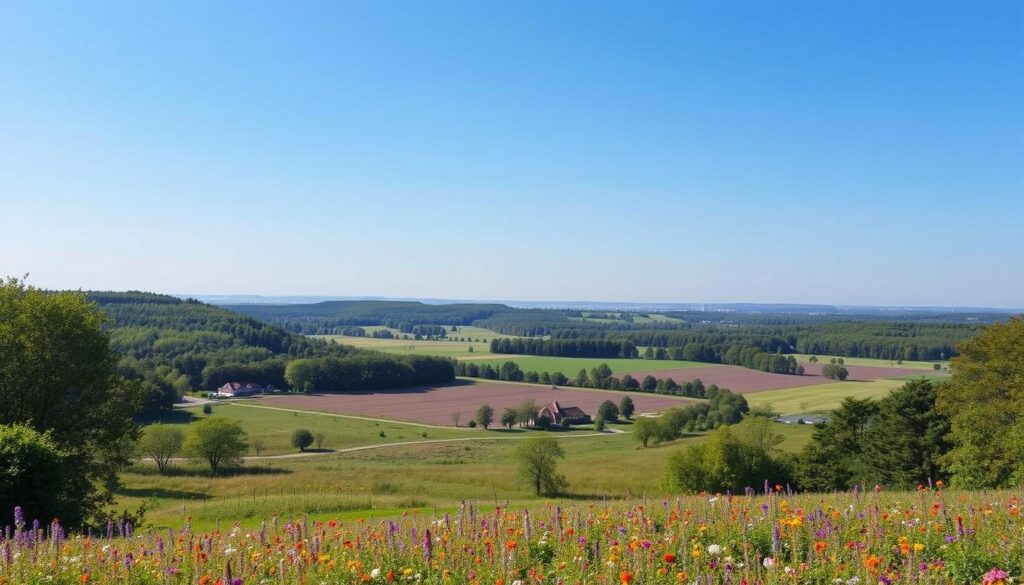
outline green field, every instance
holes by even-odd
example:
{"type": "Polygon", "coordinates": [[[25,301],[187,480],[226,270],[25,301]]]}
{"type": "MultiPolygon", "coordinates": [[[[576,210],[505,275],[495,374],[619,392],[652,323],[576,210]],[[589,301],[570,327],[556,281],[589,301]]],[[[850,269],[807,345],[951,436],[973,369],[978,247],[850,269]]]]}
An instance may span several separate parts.
{"type": "Polygon", "coordinates": [[[581,358],[538,356],[525,356],[506,354],[492,354],[479,359],[486,360],[494,366],[505,361],[516,362],[523,371],[550,372],[548,373],[561,372],[572,379],[582,367],[589,370],[603,363],[607,363],[617,377],[627,373],[698,367],[714,367],[714,364],[676,360],[665,360],[581,358]]]}
{"type": "MultiPolygon", "coordinates": [[[[855,365],[881,367],[901,367],[907,369],[916,369],[934,371],[934,362],[920,361],[903,361],[901,365],[897,365],[896,360],[888,360],[868,358],[843,357],[844,365],[855,365]]],[[[801,363],[808,363],[809,354],[793,354],[796,359],[801,363]]],[[[829,356],[817,355],[819,363],[828,363],[831,358],[836,356],[829,356]]],[[[944,370],[948,368],[948,362],[938,362],[944,370]]]]}
{"type": "MultiPolygon", "coordinates": [[[[224,416],[238,421],[251,439],[257,437],[262,438],[265,444],[260,455],[275,455],[297,452],[289,443],[293,430],[304,428],[315,434],[322,432],[326,436],[322,448],[334,450],[363,446],[407,441],[458,438],[473,436],[484,436],[484,432],[466,428],[432,427],[338,415],[317,414],[268,409],[250,406],[247,401],[219,403],[213,406],[213,415],[224,416]]],[[[199,407],[176,410],[162,421],[168,424],[188,425],[189,420],[198,420],[204,417],[199,407]]],[[[256,455],[251,447],[248,455],[256,455]]]]}
{"type": "Polygon", "coordinates": [[[905,384],[906,380],[881,379],[870,381],[850,381],[750,393],[743,395],[751,406],[771,405],[773,409],[784,414],[797,414],[826,413],[838,407],[845,397],[881,399],[885,397],[891,390],[905,384]]]}
{"type": "MultiPolygon", "coordinates": [[[[429,440],[456,439],[448,442],[383,446],[374,449],[290,458],[251,460],[239,471],[214,478],[203,467],[179,460],[167,476],[158,475],[154,465],[142,461],[122,475],[124,486],[118,493],[117,506],[132,510],[145,503],[150,507],[146,521],[164,527],[191,515],[196,526],[209,527],[219,522],[253,525],[275,513],[293,517],[303,513],[316,517],[358,518],[380,515],[393,516],[412,509],[454,508],[462,500],[538,502],[518,480],[511,456],[519,439],[535,435],[541,431],[515,432],[421,428],[407,425],[330,416],[298,414],[219,403],[213,413],[239,420],[253,438],[262,437],[269,447],[263,454],[295,452],[287,443],[293,429],[301,427],[328,432],[335,439],[326,445],[332,449],[389,442],[417,440],[425,430],[429,440]],[[460,441],[468,436],[485,440],[460,441]],[[384,429],[387,438],[377,436],[384,429]]],[[[569,481],[569,498],[599,499],[644,495],[667,496],[661,484],[662,470],[668,457],[681,446],[705,439],[699,434],[647,449],[640,448],[626,423],[610,426],[622,432],[597,435],[585,430],[551,434],[559,439],[568,457],[558,465],[569,481]]],[[[780,425],[775,428],[785,439],[780,448],[796,453],[810,438],[810,426],[780,425]]]]}
{"type": "MultiPolygon", "coordinates": [[[[460,326],[458,331],[453,332],[451,326],[446,326],[450,336],[447,340],[380,339],[369,337],[356,337],[337,335],[318,335],[313,337],[334,341],[340,344],[389,353],[433,355],[460,359],[480,355],[490,355],[490,343],[492,339],[505,336],[483,328],[468,326],[460,326]],[[451,339],[469,339],[473,341],[455,341],[451,339]]],[[[369,333],[379,330],[389,330],[398,337],[403,334],[398,330],[380,326],[362,327],[369,333]]]]}

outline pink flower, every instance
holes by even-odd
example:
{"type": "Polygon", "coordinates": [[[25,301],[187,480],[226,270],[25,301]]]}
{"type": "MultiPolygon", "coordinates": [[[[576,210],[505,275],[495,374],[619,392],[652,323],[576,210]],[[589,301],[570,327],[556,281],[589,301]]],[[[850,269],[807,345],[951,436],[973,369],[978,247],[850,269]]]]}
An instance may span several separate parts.
{"type": "Polygon", "coordinates": [[[993,568],[982,577],[982,583],[985,585],[1001,585],[1005,584],[1006,580],[1009,576],[1007,572],[997,568],[993,568]]]}

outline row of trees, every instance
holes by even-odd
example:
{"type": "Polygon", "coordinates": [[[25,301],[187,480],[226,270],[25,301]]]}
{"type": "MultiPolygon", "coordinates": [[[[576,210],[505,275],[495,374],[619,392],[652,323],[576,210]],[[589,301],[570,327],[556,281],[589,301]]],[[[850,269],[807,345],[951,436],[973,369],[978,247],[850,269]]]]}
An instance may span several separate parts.
{"type": "Polygon", "coordinates": [[[491,353],[569,357],[592,358],[632,358],[637,356],[637,347],[629,342],[614,342],[595,339],[578,339],[574,340],[560,339],[518,338],[505,337],[492,339],[490,347],[491,353]]]}
{"type": "Polygon", "coordinates": [[[306,392],[318,391],[341,392],[362,389],[377,389],[446,383],[453,381],[456,373],[454,362],[444,357],[395,355],[373,352],[360,352],[341,358],[329,357],[296,359],[289,362],[285,368],[284,379],[289,387],[306,392]]]}

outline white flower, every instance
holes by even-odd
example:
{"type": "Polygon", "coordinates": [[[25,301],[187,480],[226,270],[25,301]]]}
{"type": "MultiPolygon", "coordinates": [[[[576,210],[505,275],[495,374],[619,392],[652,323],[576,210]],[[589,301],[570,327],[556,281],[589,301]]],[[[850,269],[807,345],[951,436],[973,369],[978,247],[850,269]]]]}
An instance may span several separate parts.
{"type": "Polygon", "coordinates": [[[512,585],[523,585],[523,581],[521,580],[516,580],[512,582],[512,585]]]}
{"type": "Polygon", "coordinates": [[[860,577],[858,576],[852,576],[846,581],[847,585],[857,585],[860,581],[860,577]]]}
{"type": "Polygon", "coordinates": [[[770,568],[774,566],[775,564],[775,559],[772,557],[765,557],[762,563],[765,568],[770,568]]]}
{"type": "Polygon", "coordinates": [[[722,550],[723,550],[721,546],[716,544],[712,544],[707,547],[707,552],[712,555],[716,556],[721,554],[722,550]]]}
{"type": "Polygon", "coordinates": [[[370,573],[371,578],[373,579],[377,579],[380,575],[381,569],[379,568],[374,568],[370,573]]]}

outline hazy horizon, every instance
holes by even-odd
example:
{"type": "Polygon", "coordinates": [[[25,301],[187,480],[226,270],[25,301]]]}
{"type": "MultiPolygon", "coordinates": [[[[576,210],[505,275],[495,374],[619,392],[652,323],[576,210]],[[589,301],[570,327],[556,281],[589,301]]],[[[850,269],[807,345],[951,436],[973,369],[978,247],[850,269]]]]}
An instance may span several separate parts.
{"type": "Polygon", "coordinates": [[[533,3],[430,3],[310,2],[297,6],[195,2],[155,5],[119,1],[95,5],[66,2],[8,5],[0,34],[0,162],[0,276],[30,274],[30,284],[47,288],[234,294],[500,299],[596,299],[600,302],[727,302],[887,306],[1023,307],[1024,286],[1024,3],[1007,1],[826,4],[533,3]]]}

